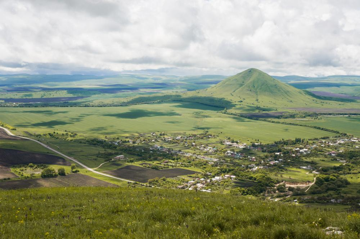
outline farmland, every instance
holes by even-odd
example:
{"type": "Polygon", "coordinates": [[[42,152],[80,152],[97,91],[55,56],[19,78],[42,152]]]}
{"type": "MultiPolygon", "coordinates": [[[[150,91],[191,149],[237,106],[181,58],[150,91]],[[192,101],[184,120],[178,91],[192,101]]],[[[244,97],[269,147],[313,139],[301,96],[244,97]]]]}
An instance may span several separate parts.
{"type": "Polygon", "coordinates": [[[82,135],[102,137],[106,136],[127,135],[160,131],[173,132],[200,132],[207,131],[217,133],[221,133],[225,136],[238,138],[242,140],[253,140],[258,139],[264,142],[270,142],[278,139],[299,137],[304,138],[313,138],[334,135],[331,133],[314,129],[304,128],[296,126],[287,126],[249,120],[244,118],[221,114],[217,108],[194,103],[170,103],[168,104],[135,105],[124,107],[92,107],[44,108],[4,108],[0,113],[0,120],[4,122],[11,122],[12,125],[18,128],[18,131],[34,133],[45,133],[55,131],[71,131],[82,135]]]}
{"type": "Polygon", "coordinates": [[[331,129],[350,134],[360,137],[360,129],[359,125],[360,121],[360,116],[326,116],[321,116],[317,119],[309,118],[293,119],[289,119],[279,120],[282,122],[298,123],[298,124],[314,126],[318,126],[326,128],[331,129]]]}
{"type": "Polygon", "coordinates": [[[14,189],[36,188],[41,187],[73,187],[77,186],[88,187],[92,186],[101,187],[115,187],[116,185],[109,183],[103,181],[86,175],[80,174],[70,174],[66,176],[59,176],[55,178],[42,178],[36,179],[18,180],[6,181],[0,183],[0,189],[7,189],[5,190],[14,189]]]}
{"type": "Polygon", "coordinates": [[[140,182],[146,183],[149,179],[166,177],[176,177],[182,175],[190,174],[194,174],[195,172],[193,171],[182,169],[177,168],[164,170],[159,170],[149,169],[141,167],[135,166],[129,165],[131,166],[127,166],[111,171],[106,171],[108,174],[127,179],[140,182]]]}
{"type": "Polygon", "coordinates": [[[60,157],[51,155],[34,153],[16,150],[8,149],[0,149],[0,164],[6,166],[20,164],[27,164],[31,163],[38,164],[49,164],[66,165],[70,165],[70,163],[61,158],[60,157]]]}

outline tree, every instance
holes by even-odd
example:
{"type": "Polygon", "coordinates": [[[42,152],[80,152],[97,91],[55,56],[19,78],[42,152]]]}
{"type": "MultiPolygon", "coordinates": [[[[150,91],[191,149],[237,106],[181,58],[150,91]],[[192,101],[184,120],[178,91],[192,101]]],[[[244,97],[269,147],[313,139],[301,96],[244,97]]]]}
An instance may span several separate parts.
{"type": "Polygon", "coordinates": [[[76,173],[80,171],[78,170],[76,164],[71,164],[71,169],[72,173],[76,173]]]}
{"type": "Polygon", "coordinates": [[[41,177],[44,178],[56,177],[58,175],[56,171],[54,171],[56,170],[50,167],[49,167],[45,169],[44,169],[41,174],[41,177]]]}
{"type": "Polygon", "coordinates": [[[58,170],[58,174],[62,176],[66,176],[66,173],[64,168],[59,168],[58,170]]]}

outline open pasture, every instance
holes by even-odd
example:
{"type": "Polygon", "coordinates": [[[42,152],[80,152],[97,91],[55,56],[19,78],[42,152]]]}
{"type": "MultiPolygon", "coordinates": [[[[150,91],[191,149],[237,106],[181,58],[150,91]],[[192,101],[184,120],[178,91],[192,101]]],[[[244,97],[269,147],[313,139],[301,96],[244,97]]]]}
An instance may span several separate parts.
{"type": "Polygon", "coordinates": [[[166,177],[168,178],[175,177],[183,175],[187,175],[196,173],[196,172],[189,170],[177,168],[172,169],[158,170],[151,169],[130,165],[129,165],[122,168],[117,169],[117,170],[108,171],[104,172],[114,176],[115,176],[131,180],[146,183],[144,182],[148,182],[149,179],[166,177]]]}
{"type": "Polygon", "coordinates": [[[168,104],[158,104],[136,105],[124,107],[93,107],[35,108],[4,108],[0,113],[0,120],[17,127],[18,131],[27,131],[33,133],[45,133],[55,131],[70,131],[89,136],[101,137],[110,136],[127,135],[139,133],[162,132],[172,133],[173,132],[200,132],[207,131],[218,134],[222,137],[230,137],[245,141],[246,140],[252,141],[258,139],[263,142],[270,142],[281,139],[292,139],[297,137],[304,138],[313,138],[325,136],[332,136],[332,133],[314,129],[294,126],[276,124],[260,121],[256,121],[224,114],[218,112],[222,109],[193,103],[170,103],[168,104]]]}
{"type": "Polygon", "coordinates": [[[325,128],[339,131],[339,132],[351,134],[355,136],[360,137],[360,116],[349,116],[351,117],[343,116],[321,116],[321,118],[319,119],[305,118],[307,119],[291,119],[281,120],[279,121],[286,122],[295,123],[304,125],[317,126],[325,128]]]}
{"type": "Polygon", "coordinates": [[[275,174],[274,177],[275,178],[281,181],[284,181],[293,183],[312,182],[314,179],[314,175],[307,170],[302,169],[298,168],[288,168],[283,172],[275,174]]]}

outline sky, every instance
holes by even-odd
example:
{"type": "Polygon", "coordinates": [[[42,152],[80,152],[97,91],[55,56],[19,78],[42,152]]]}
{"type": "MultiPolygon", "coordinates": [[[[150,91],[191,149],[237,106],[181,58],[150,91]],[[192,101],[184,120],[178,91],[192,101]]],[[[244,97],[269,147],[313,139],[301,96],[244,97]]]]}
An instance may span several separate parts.
{"type": "Polygon", "coordinates": [[[360,75],[360,0],[354,0],[229,0],[79,0],[0,0],[0,74],[26,73],[31,74],[94,74],[137,73],[187,75],[207,75],[211,74],[232,75],[248,68],[257,68],[273,75],[291,75],[314,76],[339,75],[360,75]]]}

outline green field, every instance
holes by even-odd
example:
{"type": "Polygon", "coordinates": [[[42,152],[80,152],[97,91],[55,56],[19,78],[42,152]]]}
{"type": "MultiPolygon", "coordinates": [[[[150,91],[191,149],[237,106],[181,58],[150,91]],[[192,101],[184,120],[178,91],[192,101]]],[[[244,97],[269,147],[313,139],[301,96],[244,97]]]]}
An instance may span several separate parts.
{"type": "Polygon", "coordinates": [[[305,118],[307,119],[289,119],[281,120],[279,121],[286,122],[295,123],[304,125],[317,126],[325,128],[339,131],[345,133],[351,134],[355,136],[360,137],[360,129],[359,125],[360,121],[360,116],[353,116],[349,117],[341,116],[336,117],[334,116],[321,116],[321,118],[319,119],[305,118]]]}
{"type": "Polygon", "coordinates": [[[292,139],[297,137],[304,138],[312,138],[324,136],[332,136],[332,133],[304,127],[276,124],[260,121],[256,121],[224,114],[218,112],[218,108],[192,103],[173,103],[171,104],[157,104],[137,105],[125,107],[90,107],[36,108],[3,108],[0,114],[0,120],[17,127],[18,131],[27,131],[33,133],[45,133],[55,131],[70,131],[91,136],[109,136],[126,135],[138,133],[161,132],[199,132],[208,131],[214,133],[220,133],[221,137],[230,137],[245,141],[258,139],[263,142],[270,142],[281,139],[292,139]]]}
{"type": "Polygon", "coordinates": [[[215,195],[207,193],[172,190],[121,188],[44,188],[9,191],[0,191],[0,237],[5,238],[76,238],[331,238],[325,234],[324,229],[331,226],[337,227],[344,232],[346,238],[358,238],[360,231],[360,218],[359,214],[341,213],[330,210],[308,209],[304,207],[254,199],[229,194],[223,195],[215,195]]]}
{"type": "Polygon", "coordinates": [[[281,181],[294,182],[298,183],[299,182],[312,182],[314,179],[314,175],[308,170],[306,170],[298,168],[287,168],[285,171],[274,176],[274,178],[275,178],[281,181]]]}
{"type": "Polygon", "coordinates": [[[307,89],[310,91],[320,91],[329,92],[337,94],[343,94],[353,96],[360,96],[360,86],[356,85],[358,86],[349,86],[331,87],[318,87],[307,89]]]}
{"type": "Polygon", "coordinates": [[[25,140],[12,140],[0,139],[0,148],[5,149],[11,149],[25,151],[29,152],[40,153],[56,155],[58,156],[58,155],[51,151],[45,148],[37,143],[31,141],[25,140]]]}

